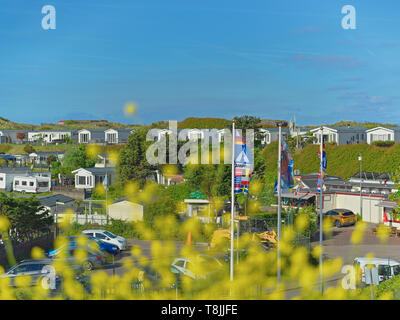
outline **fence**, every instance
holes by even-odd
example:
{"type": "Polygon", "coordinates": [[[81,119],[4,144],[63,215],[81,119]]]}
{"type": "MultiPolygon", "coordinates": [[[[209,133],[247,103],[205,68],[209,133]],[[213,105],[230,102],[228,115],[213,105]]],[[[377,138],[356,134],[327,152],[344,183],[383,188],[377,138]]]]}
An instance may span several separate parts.
{"type": "MultiPolygon", "coordinates": [[[[49,231],[42,234],[36,238],[30,241],[19,243],[12,241],[12,247],[15,259],[18,261],[25,258],[30,258],[32,248],[37,246],[45,250],[49,249],[52,247],[54,240],[54,233],[49,231]]],[[[4,243],[0,247],[0,264],[3,266],[10,266],[7,257],[6,248],[4,243]]]]}
{"type": "MultiPolygon", "coordinates": [[[[108,218],[106,215],[92,214],[75,214],[67,217],[72,221],[70,222],[75,222],[82,225],[85,224],[93,224],[104,225],[108,224],[108,218]]],[[[59,223],[65,219],[66,219],[67,215],[62,213],[55,215],[55,222],[57,219],[59,223]]]]}

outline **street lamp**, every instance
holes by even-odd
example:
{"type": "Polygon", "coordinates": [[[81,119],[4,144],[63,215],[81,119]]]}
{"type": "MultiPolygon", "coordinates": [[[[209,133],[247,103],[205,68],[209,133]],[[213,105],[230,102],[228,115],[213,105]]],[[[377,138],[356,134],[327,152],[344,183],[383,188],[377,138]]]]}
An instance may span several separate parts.
{"type": "Polygon", "coordinates": [[[56,201],[55,205],[56,204],[55,216],[56,220],[55,218],[56,222],[55,220],[56,224],[56,238],[58,235],[58,209],[57,205],[64,205],[64,203],[62,202],[56,201]]]}
{"type": "Polygon", "coordinates": [[[360,163],[360,215],[362,219],[362,155],[360,152],[358,159],[360,163]]]}

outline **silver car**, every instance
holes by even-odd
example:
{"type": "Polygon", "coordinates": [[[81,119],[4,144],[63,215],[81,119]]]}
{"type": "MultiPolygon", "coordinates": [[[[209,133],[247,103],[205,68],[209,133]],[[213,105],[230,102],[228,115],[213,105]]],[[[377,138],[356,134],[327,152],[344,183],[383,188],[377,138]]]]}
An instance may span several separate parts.
{"type": "MultiPolygon", "coordinates": [[[[31,281],[30,285],[33,286],[39,283],[45,285],[48,280],[49,273],[51,269],[46,267],[51,267],[55,260],[49,259],[38,259],[36,260],[30,259],[28,260],[24,260],[12,267],[4,274],[0,275],[0,279],[9,278],[10,280],[9,286],[15,286],[15,281],[17,277],[22,276],[30,276],[31,281]]],[[[55,281],[59,280],[59,275],[56,273],[54,273],[55,281]]]]}
{"type": "Polygon", "coordinates": [[[90,248],[82,246],[72,247],[66,246],[57,250],[51,255],[49,255],[49,258],[56,259],[66,259],[69,264],[75,266],[82,266],[84,270],[90,271],[96,268],[100,268],[106,263],[106,259],[104,253],[94,248],[90,248]],[[82,250],[86,252],[86,256],[83,260],[79,260],[75,255],[76,250],[82,250]]]}

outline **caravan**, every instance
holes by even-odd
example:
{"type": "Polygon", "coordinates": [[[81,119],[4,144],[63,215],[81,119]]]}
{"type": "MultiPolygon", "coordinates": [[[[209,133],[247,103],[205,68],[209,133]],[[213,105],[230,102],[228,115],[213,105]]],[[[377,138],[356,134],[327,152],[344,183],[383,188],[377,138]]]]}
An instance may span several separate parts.
{"type": "Polygon", "coordinates": [[[16,191],[24,193],[38,193],[47,192],[51,191],[51,177],[39,176],[16,176],[13,180],[13,190],[16,191]]]}

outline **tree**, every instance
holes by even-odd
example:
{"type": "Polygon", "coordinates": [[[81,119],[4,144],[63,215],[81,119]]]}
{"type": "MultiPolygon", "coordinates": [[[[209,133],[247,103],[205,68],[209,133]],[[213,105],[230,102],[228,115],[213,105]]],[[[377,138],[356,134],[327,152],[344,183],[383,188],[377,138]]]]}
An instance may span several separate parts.
{"type": "Polygon", "coordinates": [[[261,122],[261,119],[257,117],[245,115],[244,116],[238,117],[234,117],[235,125],[235,129],[241,129],[243,137],[246,137],[246,129],[253,129],[254,131],[254,140],[255,138],[254,145],[256,146],[260,144],[261,144],[261,139],[262,137],[260,132],[259,131],[259,126],[261,122]]]}
{"type": "Polygon", "coordinates": [[[49,211],[42,206],[39,200],[33,197],[27,198],[13,198],[2,193],[0,196],[0,214],[6,216],[10,222],[10,226],[9,233],[13,240],[21,242],[32,240],[36,234],[45,229],[48,229],[53,223],[53,218],[49,215],[49,211]]]}
{"type": "Polygon", "coordinates": [[[125,146],[120,153],[120,160],[118,168],[118,172],[120,180],[123,185],[129,180],[133,180],[137,182],[142,186],[144,185],[146,178],[150,173],[156,169],[156,167],[149,164],[146,158],[146,151],[151,142],[146,142],[146,137],[148,129],[144,128],[140,128],[132,133],[129,137],[125,146]]]}
{"type": "Polygon", "coordinates": [[[23,149],[24,152],[28,154],[35,152],[35,150],[30,144],[26,144],[23,149]]]}
{"type": "Polygon", "coordinates": [[[231,184],[231,166],[222,164],[216,165],[210,165],[187,165],[184,169],[184,177],[188,186],[191,191],[199,190],[203,193],[210,199],[216,196],[225,196],[230,194],[231,184]]]}
{"type": "Polygon", "coordinates": [[[399,170],[395,173],[397,174],[392,175],[391,180],[395,183],[394,187],[397,191],[389,195],[388,198],[392,201],[396,202],[397,206],[396,206],[391,214],[392,218],[392,220],[396,220],[399,221],[400,219],[400,170],[399,170]]]}
{"type": "Polygon", "coordinates": [[[165,216],[169,214],[176,214],[176,205],[171,197],[163,186],[157,185],[155,192],[153,192],[151,199],[145,204],[144,209],[144,220],[149,226],[153,226],[156,217],[165,216]]]}
{"type": "Polygon", "coordinates": [[[63,160],[63,166],[64,168],[68,168],[69,172],[77,169],[82,168],[94,167],[96,160],[88,156],[86,151],[86,147],[84,145],[80,145],[70,150],[65,153],[63,160]]]}

